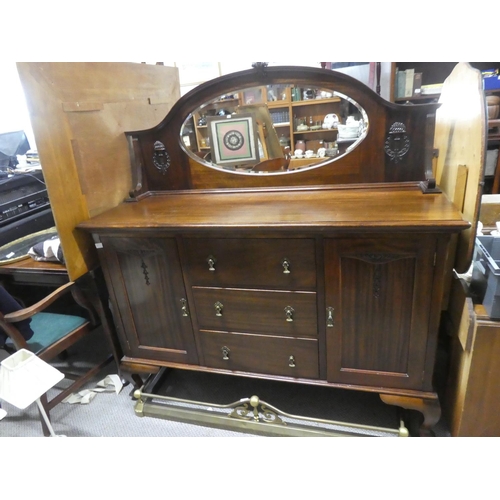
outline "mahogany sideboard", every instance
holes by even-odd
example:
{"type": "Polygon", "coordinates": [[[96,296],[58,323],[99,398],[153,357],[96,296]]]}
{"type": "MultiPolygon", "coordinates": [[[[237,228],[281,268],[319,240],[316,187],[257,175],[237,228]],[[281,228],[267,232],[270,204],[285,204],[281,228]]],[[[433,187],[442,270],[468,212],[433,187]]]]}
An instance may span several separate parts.
{"type": "MultiPolygon", "coordinates": [[[[427,436],[440,416],[440,404],[433,382],[438,330],[449,268],[453,265],[452,237],[472,226],[433,178],[433,141],[437,104],[405,106],[387,102],[363,84],[342,74],[326,69],[262,66],[209,81],[180,98],[163,120],[151,129],[127,132],[133,183],[129,197],[116,207],[78,223],[78,229],[93,235],[112,303],[113,314],[123,352],[122,368],[132,374],[153,373],[161,367],[173,367],[380,393],[383,402],[419,411],[425,416],[420,433],[427,436]],[[273,133],[245,101],[244,114],[235,109],[224,115],[218,112],[228,97],[240,100],[244,89],[273,88],[284,84],[316,91],[318,117],[326,109],[337,115],[341,126],[350,115],[359,126],[358,135],[343,154],[333,157],[318,155],[318,163],[291,171],[286,168],[291,152],[283,147],[278,169],[270,169],[273,133]],[[193,118],[206,110],[212,140],[210,156],[193,140],[193,118]],[[243,159],[248,140],[260,150],[255,161],[243,159]],[[332,100],[337,95],[339,107],[323,108],[322,98],[332,100]],[[221,132],[214,125],[222,115],[230,129],[221,132]],[[219,153],[233,161],[216,163],[219,153]],[[240,129],[242,118],[249,127],[240,129]]],[[[324,133],[337,135],[339,127],[324,133]]],[[[268,109],[279,104],[267,102],[268,109]]]]}

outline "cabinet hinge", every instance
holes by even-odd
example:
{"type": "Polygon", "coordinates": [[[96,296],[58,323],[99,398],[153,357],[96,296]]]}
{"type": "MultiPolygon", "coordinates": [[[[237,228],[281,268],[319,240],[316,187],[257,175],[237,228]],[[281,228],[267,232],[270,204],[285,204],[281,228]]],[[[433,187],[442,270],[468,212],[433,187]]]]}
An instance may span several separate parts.
{"type": "Polygon", "coordinates": [[[433,261],[433,265],[435,268],[436,264],[437,256],[437,252],[434,253],[433,261]]]}

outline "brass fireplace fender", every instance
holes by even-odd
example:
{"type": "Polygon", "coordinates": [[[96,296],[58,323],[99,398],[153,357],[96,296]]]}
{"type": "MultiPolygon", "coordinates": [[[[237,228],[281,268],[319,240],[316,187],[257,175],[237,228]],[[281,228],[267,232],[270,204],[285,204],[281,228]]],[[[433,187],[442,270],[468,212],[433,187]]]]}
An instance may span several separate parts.
{"type": "Polygon", "coordinates": [[[372,436],[389,437],[409,437],[409,432],[401,418],[399,429],[380,427],[323,419],[318,419],[286,413],[262,400],[256,395],[224,405],[170,397],[147,392],[162,375],[160,371],[151,382],[146,382],[143,387],[134,391],[134,397],[137,401],[135,405],[135,414],[140,417],[151,417],[210,427],[220,428],[233,431],[268,436],[297,437],[368,437],[372,436]]]}

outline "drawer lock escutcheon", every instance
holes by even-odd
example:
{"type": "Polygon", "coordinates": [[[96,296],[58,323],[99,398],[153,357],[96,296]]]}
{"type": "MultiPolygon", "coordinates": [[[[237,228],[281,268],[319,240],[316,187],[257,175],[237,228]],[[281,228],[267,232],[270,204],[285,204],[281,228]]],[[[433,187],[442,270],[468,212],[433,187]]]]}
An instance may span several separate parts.
{"type": "Polygon", "coordinates": [[[293,317],[294,309],[290,306],[286,306],[284,310],[286,315],[286,321],[289,322],[293,322],[293,317]]]}
{"type": "Polygon", "coordinates": [[[332,307],[328,307],[327,310],[327,327],[334,327],[334,308],[332,307]]]}
{"type": "Polygon", "coordinates": [[[221,348],[222,354],[222,359],[225,360],[229,360],[230,349],[226,346],[224,346],[221,348]]]}
{"type": "Polygon", "coordinates": [[[221,302],[217,301],[214,305],[215,309],[215,312],[216,316],[222,316],[223,305],[221,302]]]}
{"type": "Polygon", "coordinates": [[[288,362],[289,367],[293,368],[296,367],[295,360],[294,356],[292,354],[289,358],[289,364],[288,362]]]}
{"type": "Polygon", "coordinates": [[[209,271],[213,272],[217,269],[215,269],[216,260],[214,257],[210,256],[207,259],[208,266],[209,271]]]}
{"type": "Polygon", "coordinates": [[[286,257],[284,260],[283,258],[282,265],[284,270],[283,271],[284,274],[289,274],[291,273],[290,268],[290,262],[286,257]]]}
{"type": "Polygon", "coordinates": [[[184,317],[188,317],[189,315],[189,311],[187,305],[187,300],[183,298],[181,300],[180,298],[181,306],[182,316],[184,317]]]}

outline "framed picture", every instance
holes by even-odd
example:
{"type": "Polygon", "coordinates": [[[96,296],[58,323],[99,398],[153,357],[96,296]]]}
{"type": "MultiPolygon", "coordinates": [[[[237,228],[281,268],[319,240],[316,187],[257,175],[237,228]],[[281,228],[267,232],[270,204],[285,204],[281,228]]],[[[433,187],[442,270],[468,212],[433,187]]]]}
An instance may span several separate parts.
{"type": "Polygon", "coordinates": [[[260,157],[258,147],[256,121],[253,114],[249,113],[231,115],[231,117],[220,116],[214,117],[207,117],[207,123],[210,140],[211,150],[212,162],[220,166],[241,166],[254,165],[260,162],[260,157]]]}

